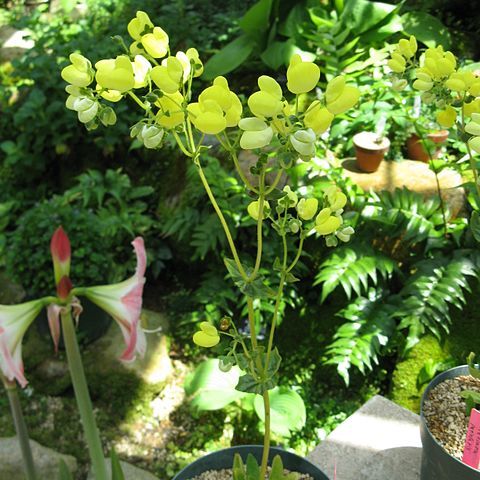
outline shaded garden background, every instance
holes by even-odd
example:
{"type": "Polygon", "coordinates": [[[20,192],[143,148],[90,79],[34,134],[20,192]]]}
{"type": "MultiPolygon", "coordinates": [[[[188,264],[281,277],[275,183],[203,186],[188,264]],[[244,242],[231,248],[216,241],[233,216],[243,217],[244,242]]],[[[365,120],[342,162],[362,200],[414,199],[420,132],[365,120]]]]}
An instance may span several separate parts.
{"type": "MultiPolygon", "coordinates": [[[[322,80],[345,70],[359,84],[364,95],[361,107],[346,121],[339,120],[318,150],[318,160],[291,168],[291,185],[321,192],[327,181],[336,180],[348,194],[351,205],[349,216],[357,231],[352,243],[333,253],[312,238],[300,266],[305,282],[290,285],[283,308],[285,315],[279,330],[279,346],[284,355],[281,372],[286,386],[296,389],[304,399],[308,416],[304,429],[278,441],[304,454],[374,393],[381,393],[414,410],[418,409],[419,380],[451,363],[462,363],[470,350],[478,350],[478,248],[460,220],[453,220],[447,237],[443,237],[438,198],[426,203],[420,196],[403,192],[373,197],[343,177],[339,159],[352,155],[351,138],[360,128],[374,127],[382,116],[387,118],[386,132],[392,135],[392,160],[401,161],[406,130],[387,79],[375,77],[370,48],[381,50],[385,41],[395,42],[403,33],[393,25],[400,15],[411,30],[432,22],[430,41],[445,41],[460,59],[480,60],[479,46],[475,39],[480,19],[476,3],[441,0],[397,2],[398,9],[370,21],[368,30],[361,31],[362,17],[352,20],[342,13],[349,1],[276,1],[264,16],[261,9],[241,19],[251,6],[270,2],[204,1],[93,1],[33,3],[13,1],[0,3],[0,25],[28,31],[35,45],[11,59],[5,50],[0,67],[0,265],[3,290],[13,282],[21,285],[27,297],[51,292],[48,241],[57,224],[63,224],[72,241],[74,282],[78,285],[120,280],[132,271],[130,242],[137,234],[145,237],[149,258],[145,305],[167,318],[169,355],[174,364],[173,380],[149,384],[122,368],[102,372],[88,355],[88,338],[84,338],[87,371],[101,429],[109,445],[125,444],[119,455],[165,478],[171,478],[181,465],[205,451],[229,443],[253,443],[259,440],[258,417],[234,404],[215,412],[197,412],[183,399],[161,423],[152,413],[156,399],[167,401],[168,392],[181,390],[184,377],[203,356],[190,341],[196,322],[206,319],[216,321],[225,313],[241,319],[244,307],[226,280],[222,258],[225,247],[221,227],[207,203],[193,167],[169,144],[159,151],[146,151],[130,139],[129,127],[136,120],[133,105],[119,105],[115,127],[88,133],[65,106],[65,86],[59,73],[75,50],[94,60],[116,55],[119,47],[112,34],[126,35],[126,25],[140,8],[168,30],[172,51],[195,46],[205,61],[241,35],[249,37],[228,78],[232,89],[246,95],[256,88],[255,79],[263,72],[284,83],[284,62],[295,46],[309,52],[322,66],[322,80]],[[341,39],[331,29],[350,22],[348,35],[341,39]],[[336,278],[326,289],[321,280],[336,278]],[[456,293],[444,295],[453,284],[456,293]],[[334,158],[329,166],[320,160],[334,158]],[[375,202],[375,216],[369,206],[375,202]]],[[[39,367],[51,354],[51,345],[40,335],[32,333],[25,348],[26,369],[32,385],[22,395],[32,436],[41,443],[78,457],[84,468],[86,460],[69,382],[63,378],[45,382],[39,367]]],[[[213,143],[206,166],[221,205],[231,204],[229,220],[242,247],[251,245],[253,223],[246,213],[246,200],[231,167],[213,143]]],[[[5,397],[0,395],[0,437],[14,434],[5,397]]],[[[445,162],[465,173],[455,161],[463,155],[461,144],[452,137],[445,162]]],[[[277,254],[267,235],[267,256],[273,260],[277,254]]],[[[197,84],[198,92],[208,84],[205,79],[197,84]]]]}

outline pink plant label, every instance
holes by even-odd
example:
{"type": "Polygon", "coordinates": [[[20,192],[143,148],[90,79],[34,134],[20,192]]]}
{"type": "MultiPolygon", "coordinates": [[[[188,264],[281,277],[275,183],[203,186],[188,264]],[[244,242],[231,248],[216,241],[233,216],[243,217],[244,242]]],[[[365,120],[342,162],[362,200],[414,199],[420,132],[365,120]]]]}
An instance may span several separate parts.
{"type": "Polygon", "coordinates": [[[471,412],[462,459],[462,462],[476,469],[478,469],[480,462],[480,411],[472,408],[471,412]]]}

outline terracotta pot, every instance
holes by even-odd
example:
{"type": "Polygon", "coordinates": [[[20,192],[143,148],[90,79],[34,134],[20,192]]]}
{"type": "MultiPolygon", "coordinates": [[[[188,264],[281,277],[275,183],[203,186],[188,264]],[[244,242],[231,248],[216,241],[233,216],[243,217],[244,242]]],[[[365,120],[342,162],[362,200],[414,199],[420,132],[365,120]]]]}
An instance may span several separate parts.
{"type": "MultiPolygon", "coordinates": [[[[423,145],[421,140],[416,134],[412,134],[407,140],[406,142],[408,158],[414,160],[419,160],[424,162],[428,162],[429,158],[428,154],[423,145]]],[[[442,130],[434,132],[427,134],[427,139],[433,142],[438,145],[433,153],[433,158],[438,158],[441,152],[441,145],[444,144],[447,139],[449,134],[448,130],[442,130]]]]}
{"type": "Polygon", "coordinates": [[[355,146],[357,164],[361,171],[370,173],[376,171],[388,150],[390,146],[390,142],[388,138],[380,137],[376,134],[372,132],[360,132],[353,137],[353,142],[355,146]]]}
{"type": "Polygon", "coordinates": [[[423,394],[421,402],[420,423],[420,430],[422,446],[421,480],[480,480],[480,471],[470,467],[448,453],[434,437],[429,430],[424,415],[424,404],[430,393],[433,388],[444,381],[450,379],[463,375],[468,375],[469,371],[467,365],[453,368],[442,373],[435,377],[430,383],[423,394]]]}

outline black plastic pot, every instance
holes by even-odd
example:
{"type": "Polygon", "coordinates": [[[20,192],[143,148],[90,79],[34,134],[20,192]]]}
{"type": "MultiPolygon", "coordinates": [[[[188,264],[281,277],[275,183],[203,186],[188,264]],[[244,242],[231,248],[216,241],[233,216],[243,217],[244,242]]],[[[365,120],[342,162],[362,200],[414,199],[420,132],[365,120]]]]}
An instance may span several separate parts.
{"type": "Polygon", "coordinates": [[[436,386],[446,380],[468,374],[468,366],[460,366],[446,371],[435,377],[430,383],[422,396],[420,418],[420,427],[421,439],[423,447],[422,453],[421,476],[421,480],[480,480],[480,471],[469,466],[447,453],[432,435],[427,427],[423,412],[424,408],[424,403],[430,391],[436,386]]]}
{"type": "MultiPolygon", "coordinates": [[[[238,452],[245,462],[249,452],[253,455],[260,464],[264,447],[257,445],[245,445],[228,448],[207,455],[191,463],[175,476],[172,480],[190,480],[204,472],[210,470],[215,470],[232,468],[234,455],[238,452]]],[[[280,455],[285,468],[294,472],[309,474],[315,480],[329,480],[327,476],[316,466],[304,458],[292,453],[276,447],[271,447],[269,455],[269,464],[275,455],[280,455]]]]}

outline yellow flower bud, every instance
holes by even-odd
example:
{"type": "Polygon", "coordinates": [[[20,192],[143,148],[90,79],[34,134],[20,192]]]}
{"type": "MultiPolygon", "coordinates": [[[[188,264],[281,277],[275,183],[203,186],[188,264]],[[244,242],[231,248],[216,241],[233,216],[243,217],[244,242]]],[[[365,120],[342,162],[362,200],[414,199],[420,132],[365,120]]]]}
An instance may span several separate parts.
{"type": "Polygon", "coordinates": [[[387,63],[388,66],[396,73],[402,73],[405,71],[406,67],[406,61],[404,57],[397,51],[394,51],[391,56],[391,58],[387,63]]]}
{"type": "Polygon", "coordinates": [[[156,122],[161,126],[167,129],[171,129],[183,123],[184,119],[184,113],[182,109],[182,106],[184,99],[180,92],[169,95],[165,95],[158,99],[155,104],[160,108],[156,116],[156,122]]]}
{"type": "Polygon", "coordinates": [[[283,191],[287,194],[286,197],[288,197],[288,206],[290,207],[294,207],[297,205],[298,199],[298,195],[293,191],[292,191],[290,186],[286,185],[283,189],[283,191]]]}
{"type": "Polygon", "coordinates": [[[316,136],[314,131],[310,128],[307,130],[299,130],[289,137],[291,143],[294,148],[300,155],[305,156],[312,157],[315,153],[315,146],[316,136]]]}
{"type": "Polygon", "coordinates": [[[297,205],[297,211],[300,218],[306,221],[311,220],[315,215],[318,209],[318,200],[314,198],[308,198],[310,199],[301,198],[297,205]]]}
{"type": "Polygon", "coordinates": [[[93,120],[96,116],[98,112],[99,106],[98,102],[90,98],[82,96],[74,100],[73,105],[73,110],[77,111],[79,121],[83,123],[87,123],[93,120]]]}
{"type": "Polygon", "coordinates": [[[269,145],[273,137],[273,129],[267,125],[267,123],[260,119],[255,117],[248,117],[240,120],[238,125],[240,129],[244,130],[244,131],[240,140],[240,145],[242,149],[250,149],[261,148],[269,145]]]}
{"type": "Polygon", "coordinates": [[[199,77],[203,72],[203,65],[199,57],[198,51],[194,48],[189,48],[186,52],[178,51],[176,54],[176,58],[180,61],[183,68],[183,82],[185,83],[188,79],[191,73],[193,67],[193,77],[199,77]]]}
{"type": "Polygon", "coordinates": [[[110,90],[116,90],[122,93],[133,89],[135,82],[132,64],[128,56],[124,55],[115,57],[117,59],[108,59],[97,62],[95,66],[97,70],[96,77],[95,77],[98,84],[103,88],[110,90]]]}
{"type": "Polygon", "coordinates": [[[316,218],[315,225],[315,231],[321,235],[328,235],[333,233],[341,226],[341,221],[339,217],[333,216],[330,214],[332,213],[330,208],[323,208],[319,213],[316,218]]]}
{"type": "Polygon", "coordinates": [[[260,90],[251,95],[248,100],[248,106],[253,114],[261,118],[270,117],[275,118],[278,114],[282,112],[284,105],[282,101],[282,91],[280,85],[272,78],[264,75],[258,78],[258,83],[260,90]]]}
{"type": "Polygon", "coordinates": [[[335,116],[326,108],[321,106],[321,104],[318,100],[314,100],[308,108],[305,114],[304,121],[305,126],[312,129],[317,135],[324,133],[330,126],[335,116]]]}
{"type": "Polygon", "coordinates": [[[100,96],[106,100],[114,103],[118,102],[123,98],[123,94],[120,92],[116,90],[108,90],[104,89],[99,85],[97,83],[96,87],[96,91],[101,92],[100,96]]]}
{"type": "Polygon", "coordinates": [[[476,97],[480,96],[480,79],[476,80],[471,84],[471,85],[468,91],[469,91],[470,95],[476,97]]]}
{"type": "Polygon", "coordinates": [[[183,81],[183,68],[181,62],[175,57],[169,57],[162,61],[162,65],[153,67],[150,76],[154,83],[165,93],[172,94],[178,91],[183,81]]]}
{"type": "Polygon", "coordinates": [[[303,62],[300,55],[296,54],[291,57],[289,68],[287,70],[287,87],[289,91],[295,94],[307,93],[308,92],[315,88],[318,83],[320,75],[320,70],[318,66],[311,62],[303,62]]]}
{"type": "Polygon", "coordinates": [[[436,117],[438,123],[443,127],[447,128],[451,128],[455,123],[457,114],[456,113],[455,109],[451,106],[447,106],[444,110],[437,112],[436,117]]]}
{"type": "Polygon", "coordinates": [[[93,80],[93,70],[90,61],[85,57],[79,54],[72,53],[69,57],[71,64],[64,68],[61,73],[62,78],[69,83],[78,87],[87,87],[93,80]]]}
{"type": "Polygon", "coordinates": [[[461,74],[458,74],[458,72],[455,72],[450,75],[449,79],[446,80],[444,84],[447,88],[453,91],[460,92],[462,92],[466,90],[466,84],[461,74]]]}
{"type": "Polygon", "coordinates": [[[421,91],[429,91],[433,86],[433,82],[429,82],[417,79],[413,83],[413,87],[418,90],[421,91]]]}
{"type": "Polygon", "coordinates": [[[142,36],[141,38],[141,42],[147,53],[154,58],[161,58],[165,56],[168,52],[168,48],[169,38],[167,34],[162,28],[158,27],[154,27],[153,32],[142,36]]]}
{"type": "MultiPolygon", "coordinates": [[[[259,215],[259,201],[253,201],[248,205],[247,210],[250,216],[256,221],[258,221],[259,215]]],[[[264,218],[269,214],[270,210],[270,206],[268,201],[264,201],[263,210],[263,218],[264,218]]]]}
{"type": "Polygon", "coordinates": [[[154,26],[149,17],[148,14],[142,11],[137,11],[135,18],[130,21],[127,27],[128,32],[134,40],[140,40],[141,37],[146,28],[149,29],[153,29],[154,26]]]}
{"type": "Polygon", "coordinates": [[[220,337],[217,330],[215,326],[208,322],[201,322],[199,326],[201,330],[194,334],[193,339],[194,343],[202,347],[210,348],[218,344],[220,340],[220,337]]]}
{"type": "Polygon", "coordinates": [[[471,149],[480,154],[480,136],[476,136],[476,137],[471,138],[468,142],[469,145],[471,149]]]}
{"type": "Polygon", "coordinates": [[[412,50],[411,45],[412,47],[410,40],[405,39],[401,39],[398,44],[398,48],[401,53],[404,57],[408,59],[414,56],[416,50],[412,50]]]}

